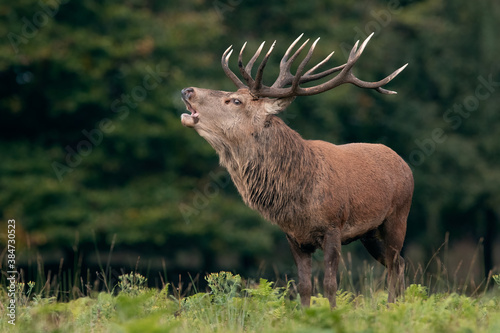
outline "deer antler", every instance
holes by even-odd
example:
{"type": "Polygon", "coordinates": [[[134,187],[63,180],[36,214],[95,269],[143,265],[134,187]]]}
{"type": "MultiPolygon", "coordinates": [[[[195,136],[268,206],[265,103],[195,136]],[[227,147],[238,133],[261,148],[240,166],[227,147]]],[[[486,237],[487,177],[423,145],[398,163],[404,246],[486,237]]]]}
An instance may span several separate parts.
{"type": "Polygon", "coordinates": [[[330,59],[334,52],[330,53],[326,58],[304,73],[303,72],[312,55],[319,38],[314,41],[305,57],[299,65],[294,76],[290,70],[293,63],[309,41],[309,39],[304,42],[289,59],[289,56],[292,50],[303,35],[302,33],[290,46],[285,53],[280,63],[280,72],[277,79],[270,87],[262,84],[263,71],[276,42],[274,42],[258,67],[255,79],[252,78],[251,73],[254,64],[261,52],[265,42],[263,42],[245,67],[243,66],[242,55],[247,42],[242,47],[238,59],[238,64],[240,72],[247,84],[246,85],[229,69],[228,62],[233,50],[231,45],[224,53],[221,61],[224,72],[238,88],[248,88],[253,95],[257,97],[267,97],[282,98],[296,96],[305,96],[318,94],[346,83],[350,83],[362,88],[374,89],[380,93],[387,94],[396,94],[396,92],[381,88],[389,82],[401,72],[409,64],[406,64],[382,80],[375,82],[367,82],[359,79],[351,72],[352,68],[361,55],[366,46],[374,33],[367,37],[358,49],[359,40],[355,43],[345,64],[314,74],[315,70],[316,71],[330,59]],[[310,87],[300,87],[301,84],[317,80],[337,72],[341,72],[336,76],[321,84],[310,87]]]}

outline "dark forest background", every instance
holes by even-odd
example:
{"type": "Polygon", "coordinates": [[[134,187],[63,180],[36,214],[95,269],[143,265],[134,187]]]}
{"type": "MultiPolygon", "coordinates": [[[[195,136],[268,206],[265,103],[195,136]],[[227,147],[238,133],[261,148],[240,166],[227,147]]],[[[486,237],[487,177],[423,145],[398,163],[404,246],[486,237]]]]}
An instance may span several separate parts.
{"type": "MultiPolygon", "coordinates": [[[[347,85],[317,96],[298,98],[282,117],[306,139],[319,139],[337,143],[361,142],[384,143],[401,155],[412,167],[415,180],[415,194],[409,218],[405,255],[410,264],[435,269],[432,260],[446,251],[445,263],[457,279],[481,278],[500,267],[499,227],[500,201],[500,40],[498,36],[499,2],[495,0],[288,1],[224,0],[140,1],[19,0],[0,3],[0,242],[5,245],[8,219],[16,219],[17,264],[24,270],[26,280],[41,272],[68,270],[95,279],[95,272],[106,265],[112,272],[139,270],[153,281],[165,272],[169,279],[228,269],[248,277],[294,277],[295,268],[283,233],[244,205],[213,149],[192,130],[181,126],[180,114],[186,111],[180,99],[180,89],[191,86],[222,90],[235,90],[220,68],[220,56],[230,44],[238,50],[246,40],[249,55],[262,41],[278,41],[264,80],[269,81],[276,75],[279,61],[289,44],[302,32],[308,38],[322,37],[311,63],[319,61],[334,49],[331,67],[344,63],[354,42],[376,32],[354,70],[359,78],[369,81],[379,80],[406,63],[410,64],[387,88],[399,93],[389,96],[347,85]]],[[[356,263],[369,259],[360,245],[355,243],[343,250],[352,254],[356,263]]],[[[236,68],[236,56],[230,64],[236,68]]]]}

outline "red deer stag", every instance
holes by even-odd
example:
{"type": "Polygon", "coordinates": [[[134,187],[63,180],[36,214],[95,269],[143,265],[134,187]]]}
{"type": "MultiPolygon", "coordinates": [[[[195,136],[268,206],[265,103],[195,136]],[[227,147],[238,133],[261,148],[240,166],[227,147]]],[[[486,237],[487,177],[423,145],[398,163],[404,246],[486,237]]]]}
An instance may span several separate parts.
{"type": "Polygon", "coordinates": [[[218,153],[221,165],[226,168],[245,203],[285,231],[298,271],[298,288],[302,305],[309,306],[312,291],[311,276],[311,255],[318,247],[324,251],[324,293],[334,308],[337,288],[337,273],[341,246],[359,238],[371,255],[388,269],[388,301],[392,303],[404,287],[404,260],[400,255],[406,232],[406,224],[413,192],[413,177],[410,168],[392,149],[380,144],[359,143],[336,145],[322,141],[305,140],[275,115],[281,112],[298,96],[307,96],[321,93],[346,83],[388,94],[397,93],[382,88],[407,66],[402,67],[379,82],[365,82],[353,75],[352,69],[373,34],[358,47],[358,41],[354,46],[345,64],[317,73],[318,68],[326,63],[333,53],[308,71],[304,71],[319,38],[313,44],[293,75],[290,70],[293,63],[306,45],[308,40],[290,56],[292,50],[302,35],[292,43],[281,60],[278,78],[270,87],[262,83],[263,71],[275,44],[269,50],[258,67],[255,78],[251,77],[252,66],[261,53],[263,42],[247,65],[243,66],[242,55],[246,42],[239,53],[238,66],[246,85],[229,69],[228,61],[233,50],[231,45],[223,54],[221,62],[224,72],[239,89],[235,92],[218,91],[191,87],[182,90],[182,98],[190,114],[181,114],[182,125],[195,129],[218,153]],[[324,83],[310,87],[301,87],[305,83],[323,78],[337,72],[341,72],[324,83]]]}

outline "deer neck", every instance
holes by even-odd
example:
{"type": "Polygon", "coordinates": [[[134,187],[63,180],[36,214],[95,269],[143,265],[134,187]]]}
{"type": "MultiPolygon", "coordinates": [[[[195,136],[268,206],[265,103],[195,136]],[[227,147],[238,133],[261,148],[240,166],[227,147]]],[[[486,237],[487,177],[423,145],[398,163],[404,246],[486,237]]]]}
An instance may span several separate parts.
{"type": "Polygon", "coordinates": [[[227,146],[223,151],[219,151],[222,165],[227,168],[238,190],[246,204],[252,208],[257,210],[266,218],[278,224],[286,223],[287,216],[296,214],[295,210],[300,210],[304,204],[312,187],[313,179],[317,165],[313,152],[299,134],[291,129],[279,118],[271,115],[265,125],[258,133],[252,133],[251,138],[244,140],[236,147],[227,146]]]}

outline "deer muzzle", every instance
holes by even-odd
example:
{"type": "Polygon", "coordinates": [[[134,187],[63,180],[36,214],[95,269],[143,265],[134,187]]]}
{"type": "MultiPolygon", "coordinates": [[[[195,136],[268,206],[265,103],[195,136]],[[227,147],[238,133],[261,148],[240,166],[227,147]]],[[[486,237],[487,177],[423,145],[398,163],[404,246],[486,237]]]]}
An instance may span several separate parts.
{"type": "Polygon", "coordinates": [[[184,112],[181,116],[181,122],[184,126],[192,128],[193,127],[198,123],[199,119],[199,114],[196,109],[195,110],[189,101],[195,94],[195,92],[194,88],[189,87],[191,88],[186,88],[182,89],[181,93],[182,99],[186,106],[186,110],[190,111],[190,114],[184,112]]]}

